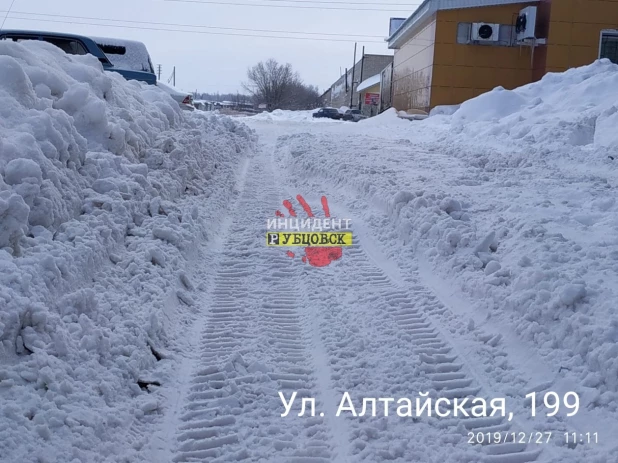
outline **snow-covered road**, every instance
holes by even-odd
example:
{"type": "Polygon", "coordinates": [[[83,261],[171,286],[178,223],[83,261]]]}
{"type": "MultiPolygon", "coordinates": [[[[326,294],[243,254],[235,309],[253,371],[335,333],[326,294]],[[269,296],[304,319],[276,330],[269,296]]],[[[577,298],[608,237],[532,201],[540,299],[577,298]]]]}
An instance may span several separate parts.
{"type": "Polygon", "coordinates": [[[401,121],[392,110],[357,124],[312,119],[311,112],[273,112],[236,120],[213,113],[185,114],[165,92],[105,72],[93,56],[69,56],[48,43],[0,43],[0,168],[0,462],[73,463],[142,462],[379,463],[383,462],[618,463],[618,243],[617,102],[618,66],[606,60],[558,74],[511,92],[500,88],[421,122],[401,121]],[[267,222],[294,208],[301,216],[309,203],[317,217],[351,220],[353,245],[330,251],[331,265],[317,267],[314,252],[266,246],[267,222]]]}
{"type": "Polygon", "coordinates": [[[241,170],[235,199],[231,200],[215,242],[203,244],[208,260],[196,263],[195,277],[204,282],[194,300],[201,309],[191,333],[191,352],[178,372],[178,393],[168,408],[162,429],[149,447],[148,459],[159,462],[222,462],[239,461],[308,463],[345,462],[569,462],[614,462],[616,417],[608,408],[590,406],[592,398],[583,394],[581,408],[574,417],[531,416],[531,406],[525,394],[555,392],[562,396],[572,390],[582,393],[579,379],[552,362],[561,352],[548,357],[516,333],[505,317],[491,317],[444,275],[439,275],[429,260],[406,243],[406,237],[395,230],[389,214],[394,207],[355,189],[368,178],[353,169],[382,170],[376,182],[400,180],[389,160],[401,159],[402,152],[414,157],[421,175],[437,177],[449,164],[446,145],[421,146],[386,135],[359,140],[359,133],[349,125],[245,120],[259,134],[260,147],[241,170]],[[275,216],[283,201],[300,194],[311,204],[319,204],[321,195],[328,196],[332,215],[352,219],[354,246],[344,249],[343,257],[326,268],[312,267],[276,248],[265,247],[266,220],[275,216]],[[437,416],[399,416],[400,398],[419,399],[419,392],[428,392],[432,400],[470,398],[465,408],[470,417],[437,416]],[[474,397],[486,399],[505,398],[512,420],[499,414],[482,418],[471,416],[471,402],[474,397]],[[335,415],[346,391],[360,414],[363,398],[393,398],[386,417],[383,402],[378,401],[374,417],[369,406],[364,416],[354,416],[350,411],[335,415]],[[599,444],[568,445],[564,433],[599,433],[599,444]],[[315,398],[315,417],[300,414],[302,398],[315,398]],[[287,416],[279,392],[288,400],[297,392],[292,410],[287,416]],[[341,164],[353,172],[349,180],[336,177],[341,164]],[[351,153],[362,159],[353,168],[351,153]],[[304,169],[291,159],[304,159],[304,169]],[[508,443],[488,444],[497,438],[508,443]],[[379,154],[379,164],[368,156],[379,154]]]}

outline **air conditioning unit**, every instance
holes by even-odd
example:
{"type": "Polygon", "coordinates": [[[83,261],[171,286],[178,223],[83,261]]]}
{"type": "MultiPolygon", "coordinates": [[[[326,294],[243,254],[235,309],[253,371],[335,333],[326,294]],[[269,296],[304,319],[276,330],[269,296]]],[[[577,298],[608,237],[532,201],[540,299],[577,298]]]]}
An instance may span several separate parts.
{"type": "Polygon", "coordinates": [[[515,28],[516,32],[516,38],[518,42],[536,38],[535,37],[535,32],[537,13],[537,7],[533,6],[524,8],[520,11],[517,19],[515,28]]]}
{"type": "Polygon", "coordinates": [[[500,26],[499,24],[483,23],[473,23],[471,33],[471,40],[481,42],[495,42],[499,40],[499,30],[500,26]]]}

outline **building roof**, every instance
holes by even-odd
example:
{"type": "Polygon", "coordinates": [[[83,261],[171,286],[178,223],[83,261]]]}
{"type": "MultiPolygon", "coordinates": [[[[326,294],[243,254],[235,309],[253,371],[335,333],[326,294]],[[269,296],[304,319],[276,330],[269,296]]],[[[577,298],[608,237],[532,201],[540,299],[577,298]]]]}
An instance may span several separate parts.
{"type": "Polygon", "coordinates": [[[430,17],[438,11],[443,10],[469,8],[512,4],[523,3],[533,3],[540,0],[424,0],[422,4],[415,10],[413,14],[404,21],[398,29],[394,31],[390,37],[386,39],[389,48],[392,49],[398,48],[415,32],[417,27],[427,18],[430,17]]]}
{"type": "Polygon", "coordinates": [[[356,90],[359,92],[374,86],[380,83],[381,78],[381,74],[377,74],[371,77],[370,77],[359,84],[356,90]]]}

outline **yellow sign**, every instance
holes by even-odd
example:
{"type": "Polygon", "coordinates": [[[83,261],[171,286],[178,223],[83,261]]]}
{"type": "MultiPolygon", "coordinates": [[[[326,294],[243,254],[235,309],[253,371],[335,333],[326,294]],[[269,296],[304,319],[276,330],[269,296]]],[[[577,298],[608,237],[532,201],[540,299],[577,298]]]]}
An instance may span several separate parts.
{"type": "Polygon", "coordinates": [[[352,232],[268,232],[266,235],[267,246],[272,246],[287,247],[291,246],[308,247],[339,247],[352,245],[352,232]]]}

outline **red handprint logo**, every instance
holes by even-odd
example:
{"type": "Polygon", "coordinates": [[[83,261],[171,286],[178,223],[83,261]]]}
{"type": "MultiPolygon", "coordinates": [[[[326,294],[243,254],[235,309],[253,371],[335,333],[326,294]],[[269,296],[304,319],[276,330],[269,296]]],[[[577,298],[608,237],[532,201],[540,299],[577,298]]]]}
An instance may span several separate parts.
{"type": "MultiPolygon", "coordinates": [[[[329,265],[342,257],[342,247],[317,247],[311,246],[303,249],[305,253],[302,257],[302,262],[307,263],[312,266],[317,267],[324,267],[329,265]]],[[[296,198],[309,218],[315,217],[309,205],[300,194],[296,198]]],[[[290,216],[296,218],[297,215],[292,204],[289,200],[284,200],[283,204],[290,216]]],[[[322,195],[321,202],[325,217],[330,219],[330,212],[327,198],[322,195]]],[[[276,216],[282,218],[286,217],[280,210],[276,210],[276,216]]],[[[288,251],[287,255],[292,258],[296,257],[295,253],[288,251]]]]}

